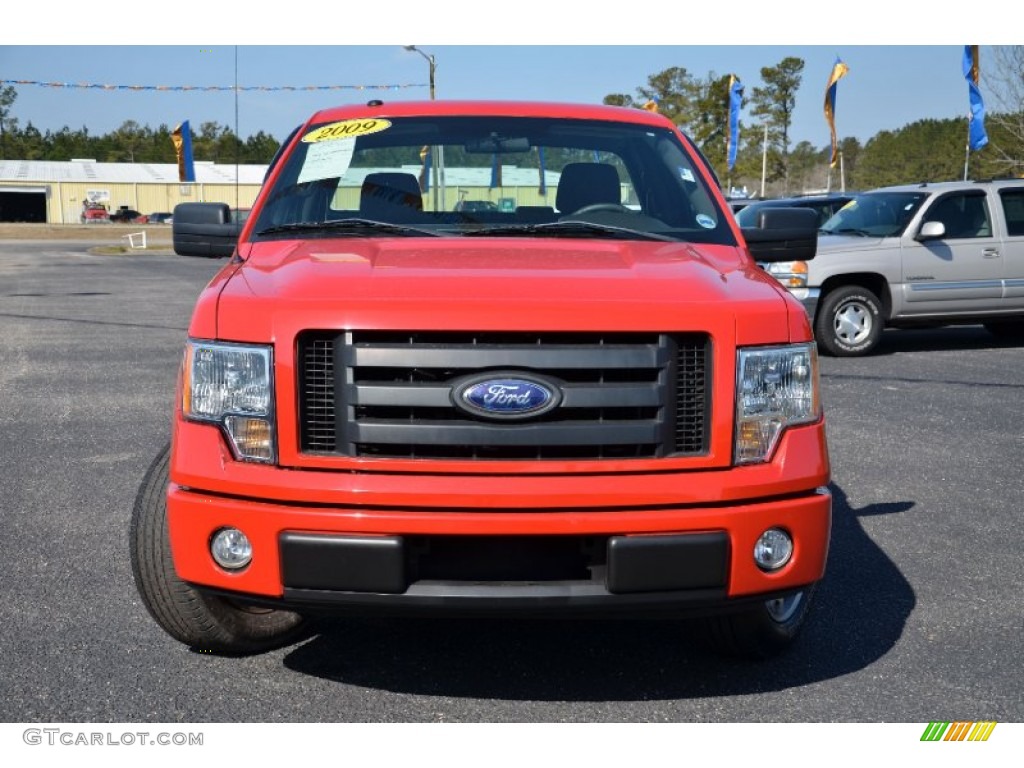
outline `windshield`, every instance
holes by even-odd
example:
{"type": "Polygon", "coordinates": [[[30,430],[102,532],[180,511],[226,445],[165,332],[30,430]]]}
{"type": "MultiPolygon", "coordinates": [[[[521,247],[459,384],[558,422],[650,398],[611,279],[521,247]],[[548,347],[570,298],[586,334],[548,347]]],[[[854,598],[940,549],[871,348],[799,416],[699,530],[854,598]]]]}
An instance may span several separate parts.
{"type": "Polygon", "coordinates": [[[901,235],[927,196],[925,192],[874,192],[857,195],[822,226],[820,231],[824,234],[848,235],[878,237],[891,237],[901,235]]]}
{"type": "Polygon", "coordinates": [[[314,125],[306,129],[269,191],[252,231],[255,240],[289,237],[395,236],[400,231],[411,236],[543,236],[685,241],[735,245],[727,214],[723,214],[678,135],[672,129],[596,120],[475,116],[372,118],[314,125]]]}

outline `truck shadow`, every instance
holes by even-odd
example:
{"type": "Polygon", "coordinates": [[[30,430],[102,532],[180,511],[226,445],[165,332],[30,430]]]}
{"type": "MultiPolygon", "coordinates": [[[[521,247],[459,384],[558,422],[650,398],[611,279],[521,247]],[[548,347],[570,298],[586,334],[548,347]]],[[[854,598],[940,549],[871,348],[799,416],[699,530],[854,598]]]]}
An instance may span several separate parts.
{"type": "Polygon", "coordinates": [[[293,671],[349,685],[416,695],[535,701],[604,701],[667,700],[729,696],[787,689],[844,675],[864,668],[885,655],[896,643],[916,602],[913,589],[896,566],[862,529],[860,518],[906,512],[914,502],[897,502],[852,509],[842,489],[834,485],[833,532],[827,575],[818,588],[811,616],[797,645],[787,654],[766,662],[746,662],[720,657],[698,640],[693,625],[676,621],[542,621],[418,619],[320,620],[311,639],[285,655],[284,665],[293,671]]]}

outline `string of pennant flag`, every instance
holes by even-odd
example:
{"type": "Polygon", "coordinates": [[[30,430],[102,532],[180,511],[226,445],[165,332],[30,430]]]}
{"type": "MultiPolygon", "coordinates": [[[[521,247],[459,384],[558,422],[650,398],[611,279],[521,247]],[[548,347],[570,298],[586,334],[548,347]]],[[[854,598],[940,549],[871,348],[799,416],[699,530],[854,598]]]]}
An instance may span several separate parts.
{"type": "Polygon", "coordinates": [[[287,91],[291,92],[312,91],[363,90],[397,90],[429,87],[425,84],[419,83],[365,85],[320,85],[298,86],[203,86],[181,85],[174,86],[166,85],[129,85],[73,82],[40,81],[34,80],[0,80],[0,85],[19,86],[33,86],[51,88],[89,89],[111,91],[147,91],[170,92],[201,91],[257,91],[264,92],[287,91]]]}

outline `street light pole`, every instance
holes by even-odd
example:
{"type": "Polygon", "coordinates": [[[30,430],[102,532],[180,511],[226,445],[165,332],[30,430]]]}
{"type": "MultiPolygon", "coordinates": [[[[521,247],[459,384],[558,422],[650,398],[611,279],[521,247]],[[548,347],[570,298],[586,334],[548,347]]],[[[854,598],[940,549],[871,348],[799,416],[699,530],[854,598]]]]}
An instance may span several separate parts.
{"type": "MultiPolygon", "coordinates": [[[[445,199],[444,180],[444,170],[443,147],[438,145],[435,152],[431,152],[433,185],[433,203],[435,212],[440,211],[445,199]]],[[[436,59],[433,54],[429,54],[421,50],[414,45],[405,45],[404,50],[417,53],[427,60],[429,67],[429,92],[431,101],[436,99],[435,81],[436,65],[436,59]]]]}
{"type": "Polygon", "coordinates": [[[429,84],[430,100],[435,100],[436,96],[435,91],[435,83],[436,61],[435,56],[427,53],[412,45],[403,46],[405,50],[418,53],[428,61],[429,67],[429,84]]]}

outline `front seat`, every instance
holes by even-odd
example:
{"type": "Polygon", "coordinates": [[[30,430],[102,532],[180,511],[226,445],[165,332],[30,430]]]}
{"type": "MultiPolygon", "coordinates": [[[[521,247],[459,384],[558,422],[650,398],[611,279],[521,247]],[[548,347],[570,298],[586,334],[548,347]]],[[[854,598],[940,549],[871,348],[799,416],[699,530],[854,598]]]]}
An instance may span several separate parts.
{"type": "Polygon", "coordinates": [[[559,180],[556,195],[556,207],[561,214],[573,213],[584,207],[596,204],[621,204],[621,189],[617,171],[612,165],[600,163],[570,163],[564,167],[559,180]]]}
{"type": "Polygon", "coordinates": [[[367,174],[363,181],[360,194],[360,213],[368,218],[377,219],[386,221],[405,218],[423,211],[422,196],[417,178],[412,173],[394,172],[378,172],[367,174]]]}

